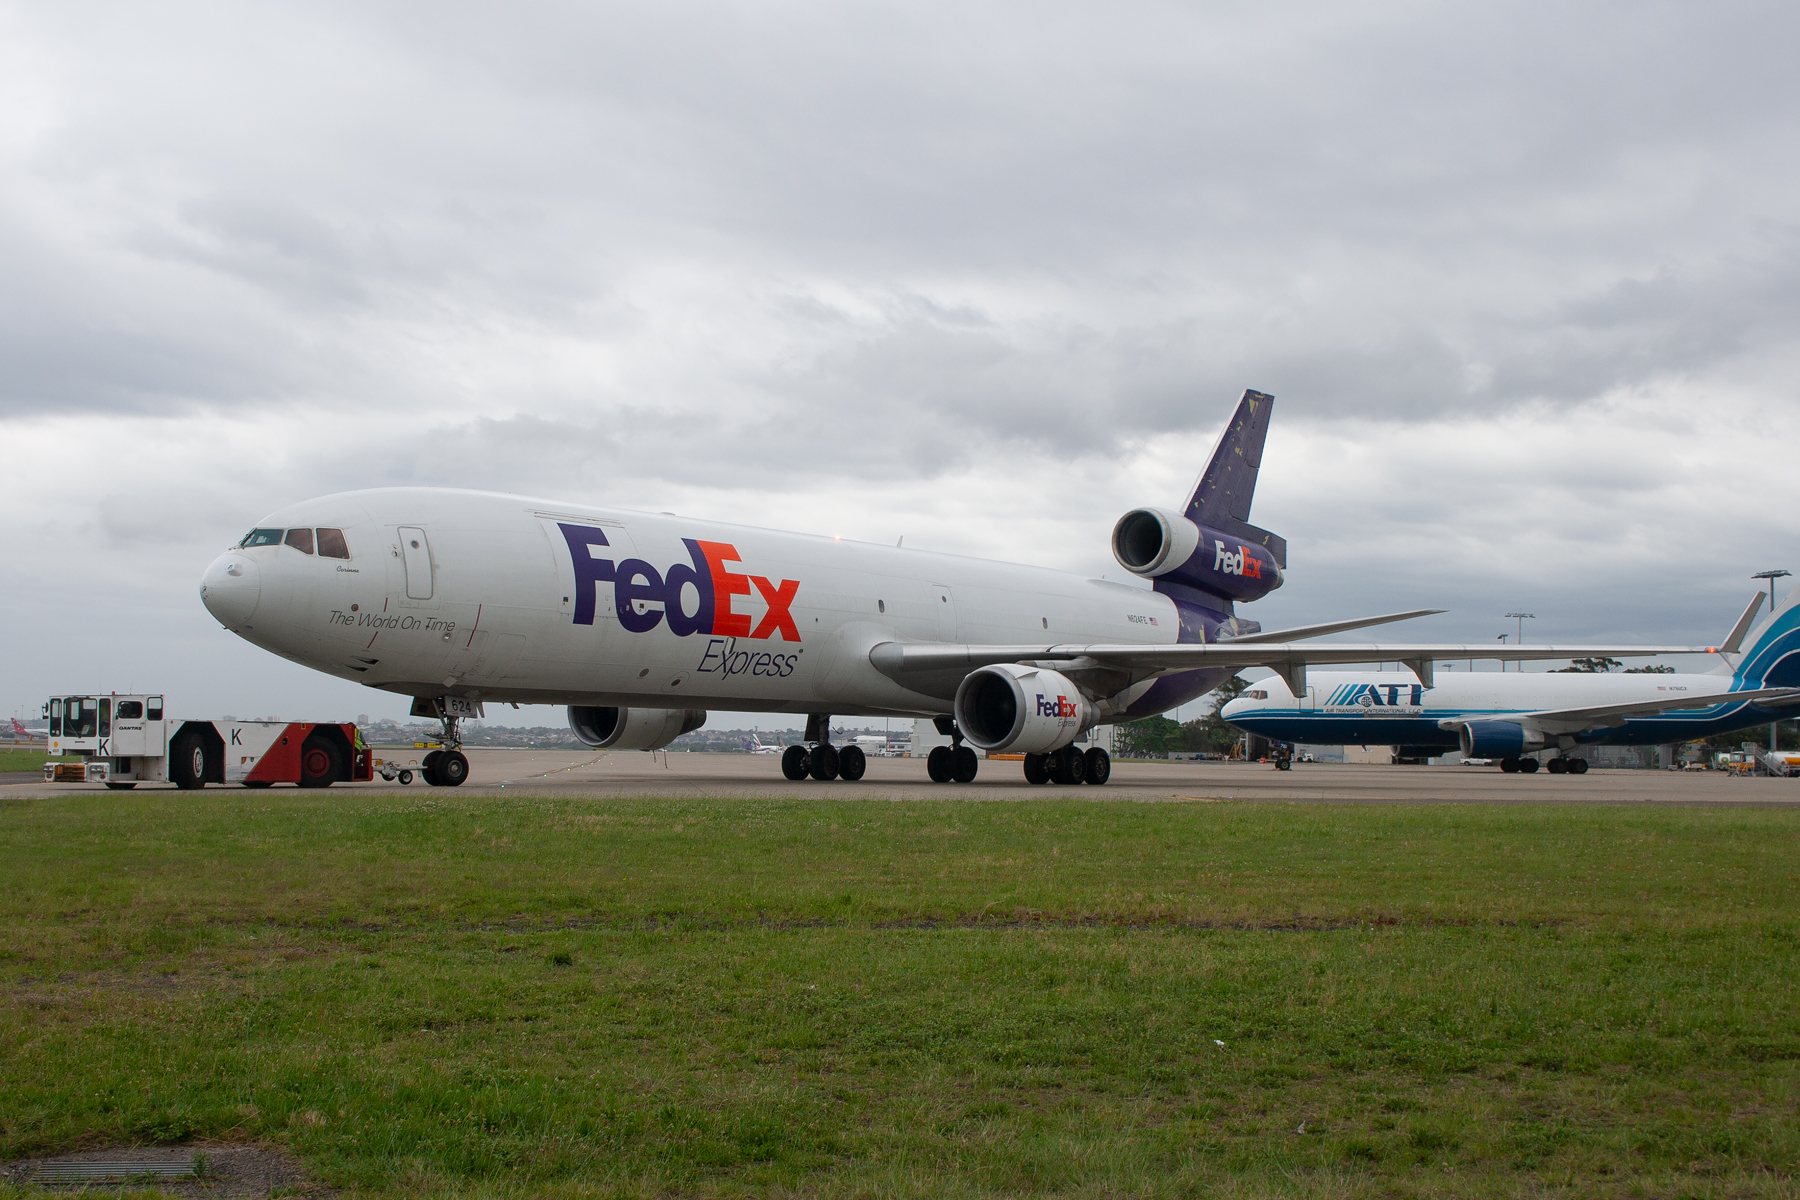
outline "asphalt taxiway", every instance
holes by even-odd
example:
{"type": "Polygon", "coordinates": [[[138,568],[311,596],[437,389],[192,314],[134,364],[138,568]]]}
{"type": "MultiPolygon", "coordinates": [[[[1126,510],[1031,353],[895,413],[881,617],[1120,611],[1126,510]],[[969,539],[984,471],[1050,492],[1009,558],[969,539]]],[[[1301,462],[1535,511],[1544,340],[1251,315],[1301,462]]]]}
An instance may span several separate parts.
{"type": "MultiPolygon", "coordinates": [[[[1718,771],[1595,770],[1581,776],[1504,774],[1496,768],[1297,763],[1290,772],[1262,764],[1115,761],[1111,781],[1103,786],[1029,785],[1017,760],[985,760],[975,783],[934,785],[927,779],[923,759],[870,759],[863,781],[786,781],[775,755],[560,751],[465,747],[472,773],[458,795],[511,792],[567,796],[803,797],[1015,801],[1054,798],[1100,801],[1179,802],[1234,801],[1433,804],[1638,803],[1729,805],[1800,805],[1800,779],[1732,777],[1718,771]]],[[[0,798],[63,795],[104,790],[98,786],[22,782],[0,785],[0,798]]],[[[335,785],[333,790],[425,792],[429,787],[416,778],[410,786],[382,781],[335,785]]],[[[177,791],[170,785],[143,784],[137,791],[177,791]]]]}

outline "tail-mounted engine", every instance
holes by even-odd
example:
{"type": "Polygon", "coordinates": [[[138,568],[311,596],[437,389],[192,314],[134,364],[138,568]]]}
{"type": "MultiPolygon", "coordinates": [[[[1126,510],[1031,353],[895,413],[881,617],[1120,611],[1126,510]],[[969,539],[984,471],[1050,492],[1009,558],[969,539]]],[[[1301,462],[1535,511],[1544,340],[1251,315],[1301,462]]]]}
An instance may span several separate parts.
{"type": "Polygon", "coordinates": [[[704,710],[627,708],[581,706],[569,706],[568,713],[570,727],[580,741],[595,749],[652,750],[662,748],[683,734],[699,728],[706,722],[707,714],[704,710]]]}
{"type": "Polygon", "coordinates": [[[1113,553],[1120,564],[1138,576],[1179,583],[1237,601],[1253,601],[1283,585],[1283,575],[1276,557],[1269,549],[1228,533],[1195,523],[1186,517],[1162,509],[1142,508],[1127,513],[1116,523],[1112,537],[1113,553]]]}
{"type": "Polygon", "coordinates": [[[1459,728],[1462,753],[1467,757],[1494,758],[1516,758],[1523,754],[1543,749],[1546,743],[1544,735],[1538,731],[1528,731],[1518,722],[1494,720],[1468,722],[1459,728]]]}
{"type": "Polygon", "coordinates": [[[1068,678],[1054,671],[1014,664],[998,664],[977,669],[963,679],[954,702],[955,721],[964,739],[981,750],[1043,753],[1067,746],[1096,721],[1093,706],[1068,678]]]}

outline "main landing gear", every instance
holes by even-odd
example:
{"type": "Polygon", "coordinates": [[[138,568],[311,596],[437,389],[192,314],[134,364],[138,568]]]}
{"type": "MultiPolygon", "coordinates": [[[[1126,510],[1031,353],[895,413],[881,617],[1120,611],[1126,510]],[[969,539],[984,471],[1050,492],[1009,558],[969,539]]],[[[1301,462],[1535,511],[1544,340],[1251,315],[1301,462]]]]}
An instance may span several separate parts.
{"type": "Polygon", "coordinates": [[[782,757],[782,770],[785,777],[794,782],[809,777],[824,782],[839,778],[852,782],[860,780],[866,772],[866,756],[861,748],[854,745],[838,748],[829,743],[829,714],[809,714],[805,738],[807,744],[788,747],[782,757]]]}
{"type": "Polygon", "coordinates": [[[952,745],[934,747],[927,756],[927,774],[933,783],[955,782],[966,783],[975,781],[979,768],[979,759],[974,750],[963,743],[963,736],[951,717],[941,716],[933,719],[937,731],[952,738],[952,745]]]}
{"type": "MultiPolygon", "coordinates": [[[[1577,758],[1557,757],[1542,764],[1549,773],[1581,775],[1588,771],[1589,765],[1586,760],[1577,758]]],[[[1540,768],[1540,761],[1534,758],[1507,758],[1499,760],[1503,773],[1534,773],[1540,768]]]]}
{"type": "Polygon", "coordinates": [[[1026,781],[1033,784],[1048,783],[1074,785],[1085,783],[1102,786],[1109,780],[1111,768],[1110,757],[1101,747],[1092,747],[1083,752],[1072,745],[1046,754],[1026,754],[1024,761],[1024,773],[1026,781]]]}
{"type": "Polygon", "coordinates": [[[458,727],[459,717],[441,714],[442,731],[440,737],[442,748],[429,753],[422,759],[420,773],[425,782],[432,786],[459,787],[469,776],[469,762],[462,752],[458,727]]]}

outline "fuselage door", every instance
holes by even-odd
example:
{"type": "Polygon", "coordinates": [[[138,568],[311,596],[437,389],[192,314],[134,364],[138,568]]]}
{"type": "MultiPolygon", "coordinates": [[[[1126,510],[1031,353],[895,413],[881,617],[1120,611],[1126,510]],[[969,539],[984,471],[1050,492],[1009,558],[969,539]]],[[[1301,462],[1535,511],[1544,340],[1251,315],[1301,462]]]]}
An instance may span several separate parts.
{"type": "Polygon", "coordinates": [[[433,568],[431,555],[425,531],[421,527],[400,526],[397,530],[405,573],[405,589],[407,598],[417,600],[430,600],[433,595],[433,568]]]}
{"type": "Polygon", "coordinates": [[[938,640],[949,643],[957,642],[957,622],[955,602],[950,588],[946,585],[930,584],[929,589],[932,596],[932,606],[937,612],[938,640]]]}

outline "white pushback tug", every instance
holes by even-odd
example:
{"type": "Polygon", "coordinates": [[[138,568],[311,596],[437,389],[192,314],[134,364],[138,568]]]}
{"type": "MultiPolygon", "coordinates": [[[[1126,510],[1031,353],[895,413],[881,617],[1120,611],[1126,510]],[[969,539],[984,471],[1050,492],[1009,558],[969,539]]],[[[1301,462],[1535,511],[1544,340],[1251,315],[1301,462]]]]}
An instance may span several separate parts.
{"type": "MultiPolygon", "coordinates": [[[[285,781],[304,787],[326,787],[335,782],[360,782],[372,779],[373,758],[355,723],[331,723],[178,719],[166,717],[162,694],[53,696],[46,705],[49,756],[74,759],[45,763],[45,782],[102,783],[113,789],[130,789],[140,782],[172,782],[184,789],[198,789],[209,783],[238,783],[254,788],[285,781]]],[[[464,775],[468,766],[458,753],[464,775]]]]}

